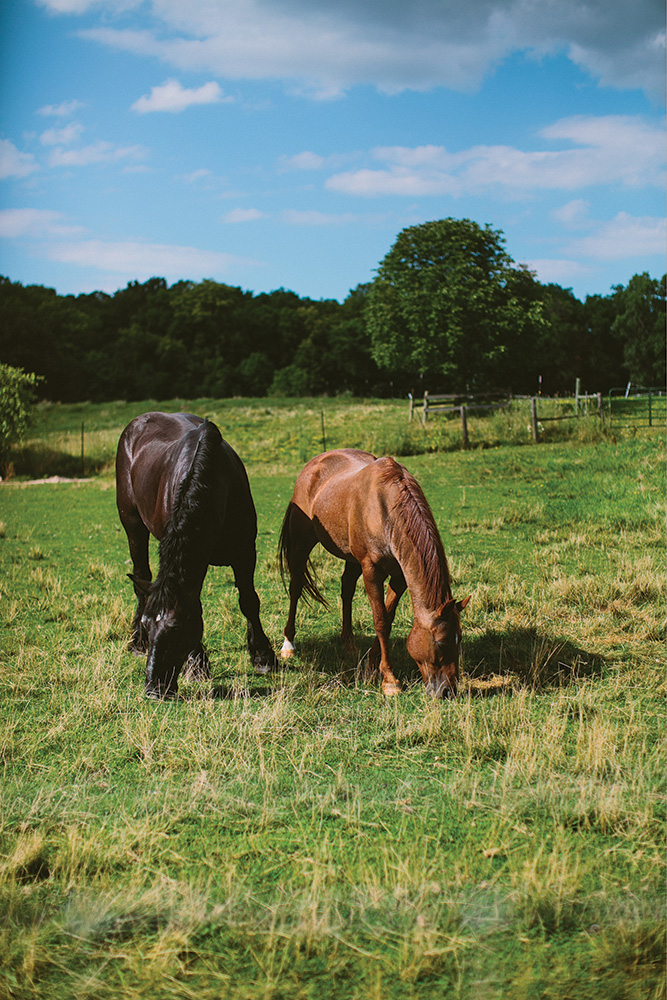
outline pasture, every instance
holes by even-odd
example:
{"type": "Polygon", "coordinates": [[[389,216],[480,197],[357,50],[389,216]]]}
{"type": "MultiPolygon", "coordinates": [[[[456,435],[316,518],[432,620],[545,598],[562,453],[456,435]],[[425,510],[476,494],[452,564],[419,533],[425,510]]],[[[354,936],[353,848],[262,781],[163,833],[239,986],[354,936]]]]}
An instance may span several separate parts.
{"type": "MultiPolygon", "coordinates": [[[[349,445],[399,455],[424,488],[444,540],[457,597],[473,596],[464,614],[460,695],[451,703],[429,700],[404,647],[412,616],[407,594],[400,605],[393,631],[396,667],[408,690],[398,698],[384,699],[340,643],[340,563],[316,549],[314,564],[332,608],[300,604],[297,657],[275,675],[254,676],[245,647],[245,626],[228,569],[210,569],[202,595],[213,683],[181,683],[179,701],[159,704],[143,698],[143,663],[127,650],[134,604],[126,542],[116,514],[111,461],[119,433],[131,416],[162,404],[45,407],[16,468],[33,476],[77,475],[80,423],[86,422],[86,481],[35,483],[19,479],[0,484],[0,759],[0,996],[15,998],[258,1000],[472,998],[525,1000],[656,1000],[664,996],[665,926],[665,446],[660,432],[621,430],[613,436],[586,421],[570,440],[562,426],[548,428],[543,445],[532,446],[523,413],[470,422],[472,450],[457,451],[458,427],[408,425],[404,404],[335,401],[205,401],[169,404],[212,417],[246,463],[259,519],[257,582],[265,631],[278,651],[288,608],[275,556],[282,517],[300,465],[325,446],[349,445]]],[[[360,658],[373,639],[371,612],[360,585],[353,609],[360,658]]]]}

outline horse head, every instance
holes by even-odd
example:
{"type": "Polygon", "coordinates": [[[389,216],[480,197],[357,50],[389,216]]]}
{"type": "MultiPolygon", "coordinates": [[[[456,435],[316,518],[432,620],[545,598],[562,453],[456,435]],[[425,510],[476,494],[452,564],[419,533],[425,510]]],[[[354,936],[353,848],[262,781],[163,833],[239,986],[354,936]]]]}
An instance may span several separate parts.
{"type": "Polygon", "coordinates": [[[145,694],[152,699],[170,700],[175,697],[178,689],[177,680],[181,667],[191,653],[200,647],[203,633],[202,608],[199,593],[185,594],[174,600],[165,600],[165,594],[153,583],[147,585],[146,600],[141,619],[141,626],[147,640],[148,653],[146,667],[145,694]]]}
{"type": "Polygon", "coordinates": [[[430,623],[426,625],[415,623],[408,637],[407,650],[419,667],[428,695],[439,698],[449,698],[456,695],[459,675],[459,656],[461,636],[460,614],[471,599],[468,597],[458,602],[452,598],[448,599],[437,611],[430,623]]]}

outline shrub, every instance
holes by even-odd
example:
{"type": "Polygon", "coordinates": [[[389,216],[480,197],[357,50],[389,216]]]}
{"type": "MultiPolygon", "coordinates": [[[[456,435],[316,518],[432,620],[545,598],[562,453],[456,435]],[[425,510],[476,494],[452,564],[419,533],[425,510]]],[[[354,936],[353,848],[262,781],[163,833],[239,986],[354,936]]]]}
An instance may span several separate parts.
{"type": "Polygon", "coordinates": [[[21,440],[29,425],[32,408],[36,398],[35,389],[41,377],[33,373],[28,373],[21,369],[0,363],[0,476],[5,477],[10,468],[10,454],[12,446],[21,440]]]}

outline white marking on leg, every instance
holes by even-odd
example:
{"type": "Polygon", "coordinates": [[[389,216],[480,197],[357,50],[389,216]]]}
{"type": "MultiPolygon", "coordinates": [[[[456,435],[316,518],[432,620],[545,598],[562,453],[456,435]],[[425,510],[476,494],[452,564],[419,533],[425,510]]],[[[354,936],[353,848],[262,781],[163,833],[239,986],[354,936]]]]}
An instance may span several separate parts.
{"type": "Polygon", "coordinates": [[[295,647],[292,642],[285,637],[280,653],[282,658],[288,658],[294,655],[295,651],[295,647]]]}

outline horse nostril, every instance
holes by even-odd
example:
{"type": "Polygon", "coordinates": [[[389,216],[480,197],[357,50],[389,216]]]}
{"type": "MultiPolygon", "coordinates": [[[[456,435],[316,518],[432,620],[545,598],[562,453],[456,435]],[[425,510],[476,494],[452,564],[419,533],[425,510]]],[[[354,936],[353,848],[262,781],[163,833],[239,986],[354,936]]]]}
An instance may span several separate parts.
{"type": "Polygon", "coordinates": [[[433,697],[443,699],[451,699],[456,696],[457,686],[456,681],[445,678],[431,678],[426,685],[426,693],[433,697]]]}

